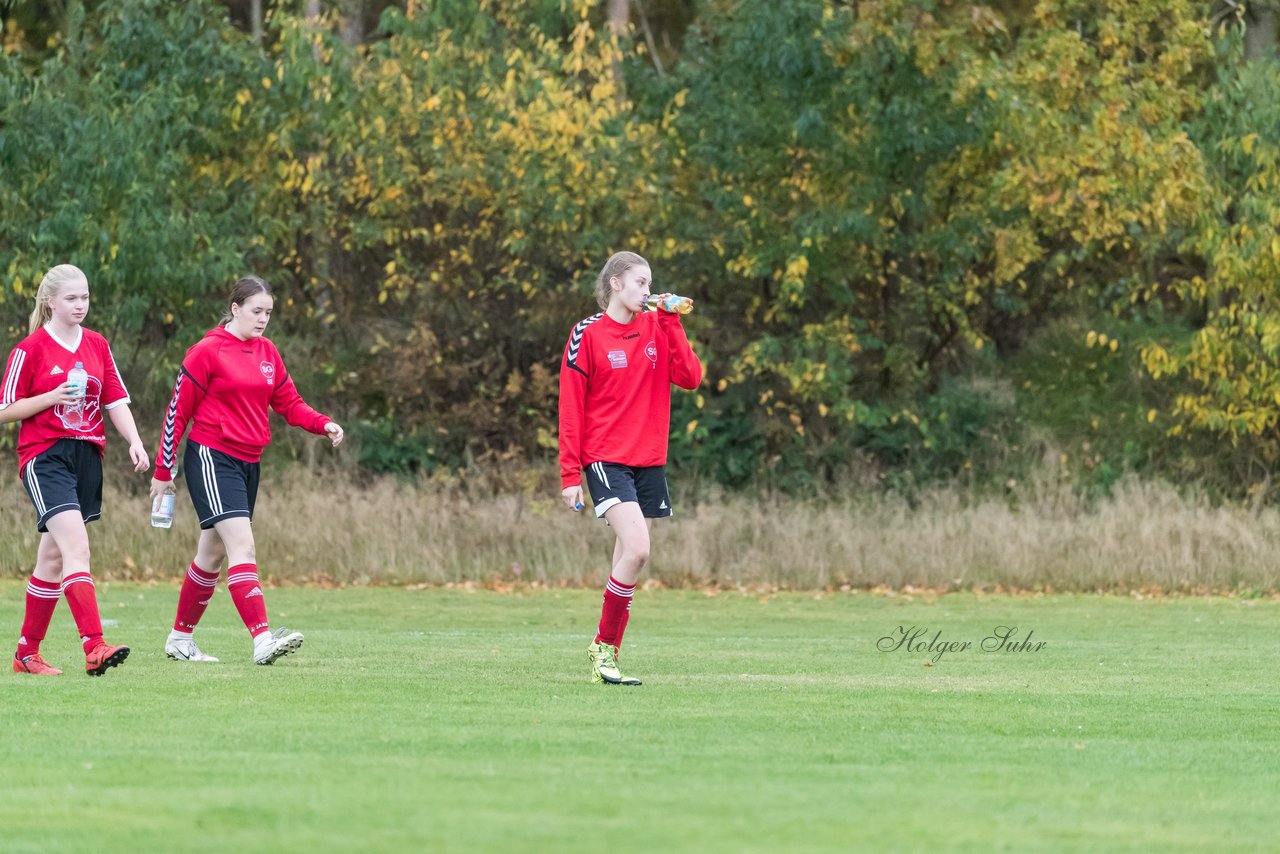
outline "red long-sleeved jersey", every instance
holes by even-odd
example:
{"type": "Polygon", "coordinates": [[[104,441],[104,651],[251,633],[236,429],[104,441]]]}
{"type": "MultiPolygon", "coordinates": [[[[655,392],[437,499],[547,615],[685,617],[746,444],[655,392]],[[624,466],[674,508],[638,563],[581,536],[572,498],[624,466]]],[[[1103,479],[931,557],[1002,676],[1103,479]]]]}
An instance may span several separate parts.
{"type": "Polygon", "coordinates": [[[85,397],[73,405],[56,404],[20,422],[18,438],[19,472],[23,470],[28,462],[64,437],[92,442],[102,455],[106,440],[103,412],[130,402],[107,341],[98,333],[79,326],[75,341],[63,342],[46,327],[41,327],[17,344],[11,352],[0,392],[0,408],[6,408],[17,401],[46,393],[62,385],[77,361],[81,363],[88,375],[85,397]]]}
{"type": "Polygon", "coordinates": [[[155,479],[170,481],[176,464],[176,451],[189,421],[192,425],[190,440],[248,462],[257,462],[270,439],[269,408],[277,411],[289,424],[319,435],[331,419],[308,406],[297,391],[274,344],[264,337],[242,340],[221,326],[214,328],[189,349],[183,361],[166,415],[156,462],[155,479]]]}
{"type": "Polygon", "coordinates": [[[694,390],[702,379],[702,365],[693,352],[677,314],[658,311],[637,314],[629,324],[621,324],[601,312],[576,324],[565,348],[560,375],[559,420],[559,448],[562,488],[580,485],[582,466],[596,462],[611,462],[637,467],[663,465],[666,461],[670,423],[670,384],[694,390]]]}

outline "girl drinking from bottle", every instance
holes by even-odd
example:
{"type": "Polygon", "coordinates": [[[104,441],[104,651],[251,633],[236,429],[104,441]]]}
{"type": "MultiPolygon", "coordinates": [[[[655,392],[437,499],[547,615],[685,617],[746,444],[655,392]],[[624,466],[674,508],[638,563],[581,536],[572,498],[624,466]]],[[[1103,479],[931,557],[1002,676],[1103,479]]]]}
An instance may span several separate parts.
{"type": "Polygon", "coordinates": [[[60,595],[66,597],[80,636],[89,675],[98,676],[127,659],[130,648],[105,643],[90,565],[90,552],[86,524],[100,517],[102,500],[102,460],[106,439],[103,412],[127,443],[135,471],[146,471],[151,465],[128,405],[130,400],[105,337],[81,326],[90,305],[87,276],[74,265],[57,265],[48,271],[38,287],[28,335],[10,353],[0,395],[0,423],[19,421],[18,444],[19,474],[36,511],[37,529],[40,533],[35,568],[27,586],[25,615],[12,669],[17,673],[55,676],[62,672],[44,661],[39,651],[60,595]]]}
{"type": "Polygon", "coordinates": [[[177,448],[189,423],[191,427],[183,461],[186,482],[201,528],[197,549],[181,589],[174,626],[164,646],[167,657],[184,661],[218,661],[198,649],[192,636],[216,586],[224,559],[229,561],[226,587],[253,641],[253,663],[266,666],[301,647],[304,635],[284,629],[270,631],[251,524],[259,482],[261,454],[270,440],[269,409],[278,412],[289,424],[329,438],[335,448],[343,440],[343,430],[336,422],[314,410],[302,400],[275,346],[263,336],[273,310],[273,296],[268,283],[252,275],[235,282],[222,322],[188,350],[177,378],[165,419],[151,492],[153,502],[171,489],[177,448]]]}
{"type": "MultiPolygon", "coordinates": [[[[597,518],[604,518],[615,533],[611,573],[605,588],[598,632],[588,650],[593,682],[639,686],[641,680],[621,675],[617,660],[637,579],[649,559],[651,519],[673,515],[665,474],[670,416],[670,385],[694,390],[702,379],[702,366],[692,350],[676,311],[644,311],[653,275],[647,262],[634,252],[620,252],[611,256],[598,276],[596,298],[603,311],[576,324],[565,348],[560,375],[559,440],[562,494],[566,506],[576,511],[583,506],[583,469],[597,518]]],[[[664,295],[659,305],[678,306],[664,295]]]]}

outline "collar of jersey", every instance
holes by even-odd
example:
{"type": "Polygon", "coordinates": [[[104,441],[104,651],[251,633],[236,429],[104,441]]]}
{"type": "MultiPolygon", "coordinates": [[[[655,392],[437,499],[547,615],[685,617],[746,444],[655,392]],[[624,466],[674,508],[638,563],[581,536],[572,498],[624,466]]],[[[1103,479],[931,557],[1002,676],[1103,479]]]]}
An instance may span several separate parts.
{"type": "Polygon", "coordinates": [[[617,329],[622,330],[638,329],[639,319],[645,313],[637,313],[630,323],[624,324],[617,321],[607,314],[607,312],[602,312],[601,317],[608,325],[617,329]]]}
{"type": "Polygon", "coordinates": [[[73,343],[65,342],[52,331],[51,324],[46,323],[43,328],[52,339],[62,347],[67,350],[72,354],[76,353],[83,340],[83,330],[81,326],[76,325],[76,337],[73,343]]]}

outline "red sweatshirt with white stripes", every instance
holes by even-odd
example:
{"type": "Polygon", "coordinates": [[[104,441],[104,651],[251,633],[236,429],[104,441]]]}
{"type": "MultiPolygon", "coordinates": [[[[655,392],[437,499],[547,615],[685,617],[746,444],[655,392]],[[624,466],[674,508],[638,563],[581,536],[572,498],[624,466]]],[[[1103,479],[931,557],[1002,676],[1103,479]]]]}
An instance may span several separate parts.
{"type": "Polygon", "coordinates": [[[275,410],[291,425],[321,435],[331,419],[308,406],[297,391],[274,344],[264,337],[242,340],[221,326],[214,328],[189,349],[183,361],[166,415],[156,463],[155,478],[162,481],[172,480],[178,446],[189,423],[192,441],[247,462],[257,462],[270,439],[269,410],[275,410]]]}
{"type": "Polygon", "coordinates": [[[562,488],[580,485],[582,467],[595,462],[610,462],[637,467],[665,465],[670,427],[671,383],[691,391],[702,380],[702,366],[689,344],[678,314],[656,311],[637,314],[629,324],[621,324],[602,312],[576,324],[565,349],[560,376],[559,419],[559,448],[562,488]]]}
{"type": "Polygon", "coordinates": [[[19,472],[29,462],[64,437],[92,442],[103,454],[106,438],[103,411],[130,402],[108,343],[101,334],[77,326],[75,341],[62,341],[45,326],[38,329],[16,345],[9,356],[0,394],[0,410],[20,400],[41,395],[61,386],[77,362],[81,362],[88,376],[85,396],[75,404],[50,407],[22,421],[18,433],[19,472]]]}

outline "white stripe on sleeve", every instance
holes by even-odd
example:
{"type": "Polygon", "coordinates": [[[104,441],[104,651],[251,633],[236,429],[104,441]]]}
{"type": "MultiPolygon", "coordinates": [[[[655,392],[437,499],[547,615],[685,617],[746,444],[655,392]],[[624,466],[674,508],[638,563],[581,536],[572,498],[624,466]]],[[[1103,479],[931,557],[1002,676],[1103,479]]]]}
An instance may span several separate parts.
{"type": "Polygon", "coordinates": [[[0,396],[0,407],[6,407],[15,402],[18,381],[27,356],[26,352],[22,350],[16,350],[10,363],[8,372],[4,380],[3,392],[0,396]]]}

